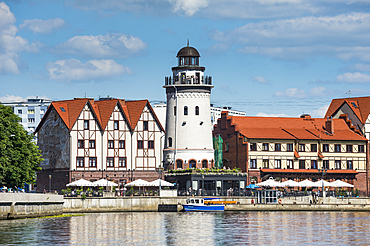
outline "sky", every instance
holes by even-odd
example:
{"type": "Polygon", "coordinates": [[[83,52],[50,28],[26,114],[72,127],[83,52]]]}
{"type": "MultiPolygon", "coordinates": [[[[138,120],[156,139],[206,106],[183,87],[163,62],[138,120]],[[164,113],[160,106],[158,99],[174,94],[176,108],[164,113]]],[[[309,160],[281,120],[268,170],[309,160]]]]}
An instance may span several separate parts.
{"type": "Polygon", "coordinates": [[[37,96],[54,100],[65,100],[84,97],[94,98],[111,97],[129,100],[147,99],[153,102],[165,101],[164,77],[172,75],[171,68],[177,65],[176,54],[183,47],[187,45],[187,41],[201,53],[200,65],[206,67],[205,75],[212,76],[214,88],[211,95],[211,103],[217,106],[230,106],[234,109],[244,111],[250,116],[282,116],[295,117],[304,113],[316,117],[323,117],[332,99],[347,97],[370,96],[370,1],[366,0],[154,0],[112,0],[100,1],[78,0],[16,0],[0,2],[0,102],[18,101],[37,96]]]}

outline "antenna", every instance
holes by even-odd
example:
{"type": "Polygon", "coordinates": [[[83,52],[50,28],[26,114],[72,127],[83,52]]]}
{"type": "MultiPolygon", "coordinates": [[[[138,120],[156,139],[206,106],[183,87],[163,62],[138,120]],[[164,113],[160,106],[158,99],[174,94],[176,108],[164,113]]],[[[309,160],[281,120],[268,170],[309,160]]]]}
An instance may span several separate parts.
{"type": "Polygon", "coordinates": [[[349,89],[348,92],[345,93],[350,97],[351,91],[349,89]]]}
{"type": "Polygon", "coordinates": [[[187,43],[187,47],[189,47],[189,39],[188,37],[187,43]]]}

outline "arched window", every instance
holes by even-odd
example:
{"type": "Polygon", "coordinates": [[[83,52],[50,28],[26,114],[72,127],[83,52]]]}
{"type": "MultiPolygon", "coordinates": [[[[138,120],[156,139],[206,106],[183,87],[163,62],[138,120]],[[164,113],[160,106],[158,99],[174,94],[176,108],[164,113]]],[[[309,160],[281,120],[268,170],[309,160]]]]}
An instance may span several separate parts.
{"type": "Polygon", "coordinates": [[[195,108],[195,115],[199,115],[199,107],[197,105],[195,108]]]}
{"type": "Polygon", "coordinates": [[[174,116],[176,116],[177,111],[177,107],[175,105],[174,107],[174,116]]]}
{"type": "Polygon", "coordinates": [[[168,139],[168,147],[172,147],[172,139],[170,136],[168,139]]]}
{"type": "Polygon", "coordinates": [[[176,165],[177,167],[175,168],[180,169],[181,168],[182,170],[183,166],[183,161],[182,160],[178,160],[176,161],[176,165]]]}
{"type": "Polygon", "coordinates": [[[196,161],[194,160],[190,160],[189,163],[189,168],[196,168],[196,161]]]}
{"type": "Polygon", "coordinates": [[[207,160],[203,160],[202,163],[202,168],[208,168],[208,161],[207,160]]]}
{"type": "Polygon", "coordinates": [[[188,107],[186,106],[184,106],[184,115],[188,115],[188,107]]]}

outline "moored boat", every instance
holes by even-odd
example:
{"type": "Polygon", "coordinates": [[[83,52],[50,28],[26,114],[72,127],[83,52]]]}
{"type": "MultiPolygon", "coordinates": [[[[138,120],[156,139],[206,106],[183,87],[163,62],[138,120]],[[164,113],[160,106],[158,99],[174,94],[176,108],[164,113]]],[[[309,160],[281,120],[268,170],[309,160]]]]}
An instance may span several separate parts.
{"type": "Polygon", "coordinates": [[[182,204],[183,208],[184,208],[185,212],[223,212],[225,207],[226,206],[222,203],[218,203],[216,204],[208,202],[205,201],[219,199],[217,198],[189,198],[186,200],[186,204],[182,204]]]}

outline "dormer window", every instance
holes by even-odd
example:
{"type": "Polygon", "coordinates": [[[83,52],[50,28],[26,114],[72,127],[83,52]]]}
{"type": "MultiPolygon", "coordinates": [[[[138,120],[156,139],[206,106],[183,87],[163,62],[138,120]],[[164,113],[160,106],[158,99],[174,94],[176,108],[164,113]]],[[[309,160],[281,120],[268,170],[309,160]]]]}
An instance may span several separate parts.
{"type": "Polygon", "coordinates": [[[199,57],[179,57],[179,66],[190,66],[188,65],[193,66],[198,66],[199,64],[199,57]]]}

